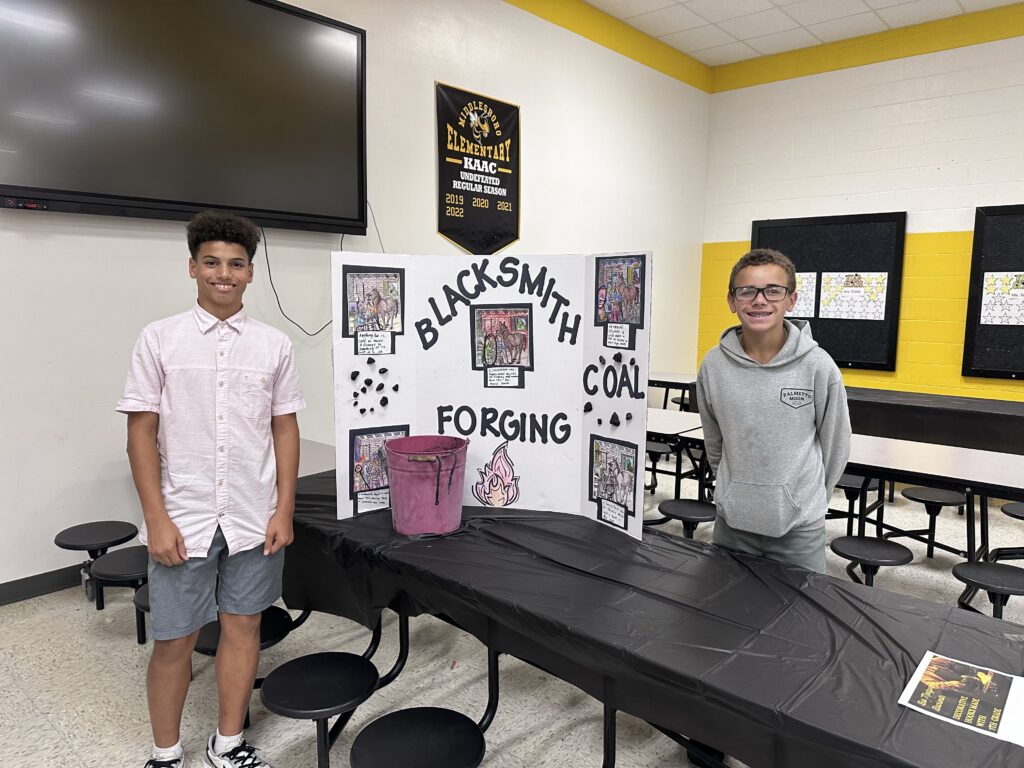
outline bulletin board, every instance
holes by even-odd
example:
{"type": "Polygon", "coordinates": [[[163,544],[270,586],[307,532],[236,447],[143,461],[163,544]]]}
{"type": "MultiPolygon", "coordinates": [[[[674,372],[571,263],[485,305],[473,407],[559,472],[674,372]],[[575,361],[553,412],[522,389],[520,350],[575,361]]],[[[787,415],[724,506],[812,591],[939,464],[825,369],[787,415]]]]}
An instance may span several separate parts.
{"type": "Polygon", "coordinates": [[[977,208],[976,214],[964,344],[963,375],[996,378],[1024,378],[1024,205],[977,208]]]}
{"type": "Polygon", "coordinates": [[[335,252],[332,263],[338,516],[347,517],[390,506],[385,442],[404,435],[442,434],[469,439],[463,504],[531,509],[585,515],[640,539],[642,528],[652,257],[646,252],[556,256],[534,255],[459,255],[425,256],[335,252]]]}
{"type": "Polygon", "coordinates": [[[753,221],[751,241],[753,248],[771,248],[782,252],[795,263],[798,281],[798,305],[787,316],[808,319],[815,340],[825,349],[840,367],[875,370],[895,370],[906,219],[906,212],[753,221]]]}

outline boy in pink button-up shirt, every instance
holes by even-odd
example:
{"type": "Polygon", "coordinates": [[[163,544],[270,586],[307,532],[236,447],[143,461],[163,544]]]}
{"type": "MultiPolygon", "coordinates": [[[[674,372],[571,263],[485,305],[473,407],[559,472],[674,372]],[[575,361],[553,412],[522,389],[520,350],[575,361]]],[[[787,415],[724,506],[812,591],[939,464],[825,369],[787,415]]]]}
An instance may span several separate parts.
{"type": "Polygon", "coordinates": [[[261,233],[251,221],[225,213],[203,212],[188,224],[189,274],[197,282],[198,302],[190,311],[152,323],[143,329],[133,353],[125,389],[116,409],[128,414],[128,453],[145,520],[141,536],[150,553],[149,584],[154,645],[147,676],[147,692],[155,748],[146,768],[180,768],[185,764],[179,729],[191,672],[191,656],[201,626],[218,618],[222,629],[216,659],[220,716],[217,731],[206,743],[206,761],[215,768],[267,766],[241,736],[258,662],[261,612],[280,597],[284,549],[291,540],[300,441],[295,413],[305,406],[293,360],[291,342],[285,334],[244,315],[241,296],[253,278],[252,258],[261,233]]]}

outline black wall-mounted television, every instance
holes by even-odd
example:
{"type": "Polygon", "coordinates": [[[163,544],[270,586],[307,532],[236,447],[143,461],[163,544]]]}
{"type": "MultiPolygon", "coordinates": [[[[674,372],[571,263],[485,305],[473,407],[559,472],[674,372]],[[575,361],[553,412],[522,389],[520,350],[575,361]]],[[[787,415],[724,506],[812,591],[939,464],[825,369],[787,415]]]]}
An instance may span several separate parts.
{"type": "Polygon", "coordinates": [[[0,0],[0,206],[182,220],[205,208],[232,210],[271,227],[366,234],[365,31],[273,0],[0,0]]]}

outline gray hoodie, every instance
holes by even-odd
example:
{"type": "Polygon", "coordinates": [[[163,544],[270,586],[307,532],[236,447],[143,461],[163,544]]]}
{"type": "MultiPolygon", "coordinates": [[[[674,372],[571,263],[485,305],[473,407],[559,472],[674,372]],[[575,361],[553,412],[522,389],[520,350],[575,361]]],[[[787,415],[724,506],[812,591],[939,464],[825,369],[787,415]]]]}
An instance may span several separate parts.
{"type": "Polygon", "coordinates": [[[716,477],[715,501],[718,513],[731,528],[777,538],[792,530],[821,528],[831,494],[848,461],[851,431],[845,388],[837,365],[813,339],[806,320],[784,320],[788,338],[779,353],[764,366],[750,358],[740,346],[740,325],[723,332],[719,345],[706,354],[698,376],[696,392],[704,433],[706,454],[716,477]]]}

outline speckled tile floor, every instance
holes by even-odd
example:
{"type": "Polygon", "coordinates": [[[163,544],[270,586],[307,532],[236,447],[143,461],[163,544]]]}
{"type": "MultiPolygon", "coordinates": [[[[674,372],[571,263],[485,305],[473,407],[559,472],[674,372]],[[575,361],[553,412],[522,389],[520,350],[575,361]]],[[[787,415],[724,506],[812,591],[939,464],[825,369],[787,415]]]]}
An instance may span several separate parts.
{"type": "MultiPolygon", "coordinates": [[[[142,768],[152,742],[145,705],[144,678],[150,647],[136,645],[130,590],[109,589],[106,610],[98,613],[77,587],[0,608],[0,766],[11,768],[50,766],[65,768],[142,768]]],[[[501,703],[488,735],[484,768],[551,768],[601,765],[601,705],[575,688],[514,659],[501,658],[501,703]]],[[[361,706],[332,751],[332,766],[346,767],[352,737],[371,720],[398,707],[430,705],[452,707],[478,720],[487,700],[485,650],[476,640],[429,616],[411,620],[411,657],[401,677],[361,706]]],[[[316,764],[313,724],[279,717],[267,712],[254,694],[248,739],[275,768],[305,768],[316,764]]],[[[298,655],[325,650],[363,651],[370,637],[367,630],[341,618],[317,614],[280,644],[263,652],[261,674],[298,655]]],[[[962,589],[949,570],[960,558],[940,551],[931,561],[924,557],[924,545],[908,542],[916,557],[909,566],[881,570],[875,587],[911,594],[951,606],[962,589]]],[[[688,765],[684,750],[639,720],[620,713],[617,731],[617,765],[621,768],[665,768],[688,765]]],[[[195,675],[185,710],[182,735],[189,768],[201,767],[203,744],[215,724],[216,710],[213,659],[195,656],[195,675]]],[[[990,526],[993,546],[1024,544],[1024,524],[1001,515],[993,502],[990,526]]],[[[922,508],[897,496],[896,503],[887,506],[886,520],[906,527],[923,525],[927,518],[922,508]]],[[[962,546],[965,522],[951,509],[939,516],[938,539],[962,546]]],[[[389,667],[397,652],[397,626],[389,614],[376,661],[389,667]]],[[[1007,620],[1024,624],[1024,598],[1012,598],[1005,612],[1007,620]]],[[[845,580],[844,562],[828,553],[829,574],[845,580]]],[[[828,522],[829,537],[845,534],[845,521],[828,522]]],[[[648,497],[647,507],[652,513],[669,485],[664,482],[658,494],[648,497]]],[[[699,527],[696,538],[709,540],[711,526],[699,527]]],[[[683,495],[693,499],[696,487],[687,481],[683,495]]],[[[681,536],[681,528],[673,522],[661,528],[681,536]]],[[[974,605],[988,612],[987,598],[980,596],[974,605]]],[[[845,499],[837,494],[832,507],[845,509],[845,499]]]]}

